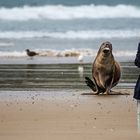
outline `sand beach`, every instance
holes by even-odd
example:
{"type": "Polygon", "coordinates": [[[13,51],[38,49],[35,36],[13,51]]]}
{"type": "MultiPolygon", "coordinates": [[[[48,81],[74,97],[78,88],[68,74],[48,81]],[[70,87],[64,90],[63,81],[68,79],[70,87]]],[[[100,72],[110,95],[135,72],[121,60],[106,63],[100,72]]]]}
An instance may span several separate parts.
{"type": "Polygon", "coordinates": [[[111,95],[107,96],[103,95],[98,96],[94,95],[81,95],[84,93],[91,93],[91,91],[85,84],[84,79],[85,75],[91,76],[91,64],[86,63],[81,65],[77,63],[73,64],[72,63],[66,64],[1,64],[0,67],[0,139],[5,140],[39,140],[37,139],[46,140],[89,140],[93,139],[100,140],[110,140],[114,139],[133,140],[131,139],[139,140],[140,138],[137,127],[137,111],[136,102],[133,98],[133,90],[138,73],[138,69],[130,62],[121,62],[122,76],[118,85],[113,90],[118,92],[130,94],[128,95],[111,95]]]}
{"type": "Polygon", "coordinates": [[[98,96],[92,95],[81,95],[81,93],[85,91],[81,90],[71,90],[37,91],[0,91],[0,139],[5,140],[36,140],[40,139],[57,140],[72,140],[70,139],[79,140],[88,140],[92,139],[101,140],[110,140],[114,139],[116,140],[120,139],[127,140],[133,140],[131,139],[140,140],[140,134],[138,133],[137,126],[136,103],[132,97],[133,90],[118,90],[116,91],[126,92],[131,94],[129,95],[114,95],[106,96],[102,95],[98,96]]]}

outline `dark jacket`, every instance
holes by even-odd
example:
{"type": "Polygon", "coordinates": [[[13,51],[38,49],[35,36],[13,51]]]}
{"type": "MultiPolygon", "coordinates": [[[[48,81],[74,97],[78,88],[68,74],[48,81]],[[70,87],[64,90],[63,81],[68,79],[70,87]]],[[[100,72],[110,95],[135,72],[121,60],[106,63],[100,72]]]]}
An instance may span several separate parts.
{"type": "MultiPolygon", "coordinates": [[[[138,100],[140,100],[140,74],[136,83],[136,85],[134,91],[134,98],[138,100]]],[[[138,49],[135,60],[135,64],[139,69],[140,67],[140,44],[139,42],[138,49]]]]}

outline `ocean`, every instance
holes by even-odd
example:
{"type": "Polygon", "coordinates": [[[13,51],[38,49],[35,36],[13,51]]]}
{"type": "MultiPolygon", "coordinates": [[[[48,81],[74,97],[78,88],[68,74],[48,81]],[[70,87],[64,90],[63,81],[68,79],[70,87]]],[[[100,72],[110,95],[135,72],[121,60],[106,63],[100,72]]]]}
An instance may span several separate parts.
{"type": "Polygon", "coordinates": [[[140,1],[136,0],[135,1],[125,0],[111,1],[113,0],[74,0],[70,1],[62,0],[39,0],[41,1],[33,0],[7,0],[3,1],[0,1],[0,56],[3,61],[8,58],[8,62],[12,59],[16,60],[23,59],[27,57],[25,51],[27,48],[35,51],[39,53],[39,57],[44,59],[45,58],[52,57],[51,61],[52,60],[58,57],[62,57],[63,60],[66,57],[70,57],[70,58],[79,56],[81,54],[84,56],[85,62],[91,62],[95,56],[102,42],[106,41],[110,41],[112,43],[114,56],[120,61],[133,61],[135,57],[138,42],[140,41],[140,1]]]}

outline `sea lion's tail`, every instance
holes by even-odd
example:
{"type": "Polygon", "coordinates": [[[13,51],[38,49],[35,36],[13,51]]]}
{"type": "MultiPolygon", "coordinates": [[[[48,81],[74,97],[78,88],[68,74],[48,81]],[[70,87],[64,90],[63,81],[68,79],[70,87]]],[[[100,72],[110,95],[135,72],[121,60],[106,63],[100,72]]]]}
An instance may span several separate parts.
{"type": "Polygon", "coordinates": [[[85,76],[85,81],[88,87],[90,87],[95,93],[97,91],[96,87],[94,83],[90,78],[86,77],[85,76]]]}

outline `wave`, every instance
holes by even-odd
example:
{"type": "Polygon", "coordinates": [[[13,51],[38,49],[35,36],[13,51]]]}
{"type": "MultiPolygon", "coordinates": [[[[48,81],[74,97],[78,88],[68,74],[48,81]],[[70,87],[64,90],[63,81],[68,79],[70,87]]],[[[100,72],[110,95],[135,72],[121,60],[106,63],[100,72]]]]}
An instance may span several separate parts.
{"type": "MultiPolygon", "coordinates": [[[[53,50],[51,49],[47,50],[43,49],[45,50],[41,50],[37,49],[33,51],[37,51],[35,52],[39,53],[39,57],[80,57],[78,56],[87,57],[95,57],[97,53],[98,50],[94,49],[87,49],[81,48],[83,49],[79,49],[71,48],[73,49],[65,50],[53,50]]],[[[117,50],[119,51],[114,51],[113,53],[115,57],[134,57],[136,55],[136,51],[124,50],[117,50]]],[[[4,52],[0,51],[0,57],[27,57],[26,52],[24,51],[20,52],[16,51],[10,52],[4,52]]]]}
{"type": "Polygon", "coordinates": [[[0,32],[0,39],[7,38],[19,39],[26,38],[51,38],[68,39],[90,39],[107,38],[107,39],[114,38],[126,38],[139,37],[140,35],[140,30],[136,29],[132,29],[134,30],[98,30],[92,31],[88,30],[82,31],[75,31],[59,32],[48,32],[36,31],[28,31],[8,32],[0,32]]]}
{"type": "Polygon", "coordinates": [[[50,5],[34,7],[28,6],[20,7],[8,8],[2,7],[4,8],[0,8],[0,19],[5,20],[6,20],[25,21],[33,19],[34,20],[44,19],[61,20],[67,20],[83,18],[95,19],[102,18],[140,18],[140,8],[132,5],[118,5],[114,6],[100,5],[96,5],[92,4],[90,5],[72,6],[55,5],[50,5]]]}
{"type": "Polygon", "coordinates": [[[8,42],[0,42],[0,47],[5,47],[14,46],[14,43],[8,42]]]}

